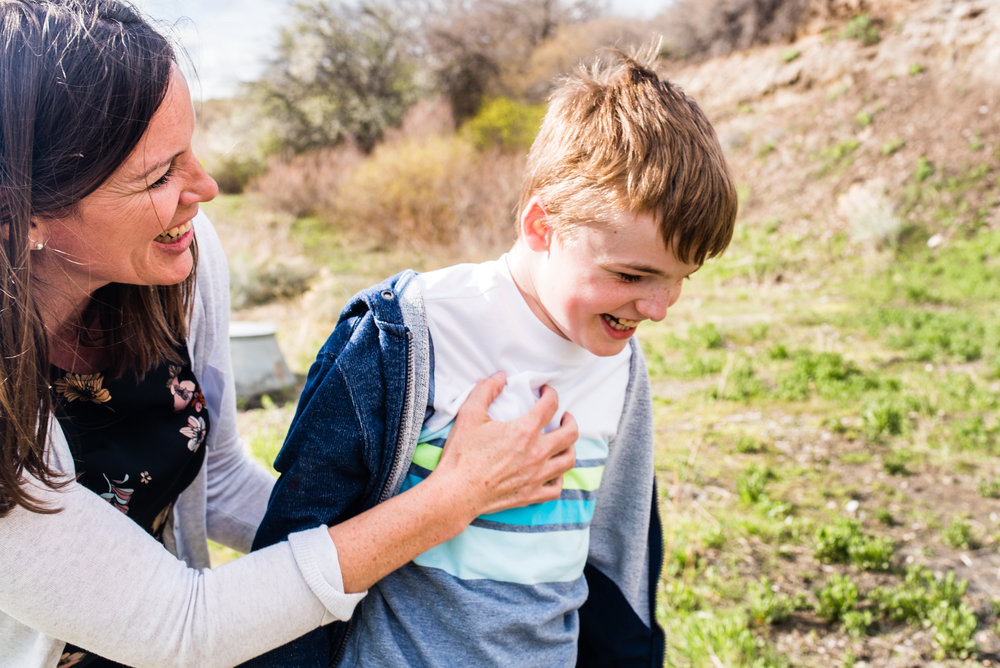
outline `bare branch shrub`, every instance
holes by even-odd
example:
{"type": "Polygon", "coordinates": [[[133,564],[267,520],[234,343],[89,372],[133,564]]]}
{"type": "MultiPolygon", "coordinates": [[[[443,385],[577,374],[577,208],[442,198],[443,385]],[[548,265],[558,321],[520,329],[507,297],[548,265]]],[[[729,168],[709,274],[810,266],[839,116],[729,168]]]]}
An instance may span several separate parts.
{"type": "Polygon", "coordinates": [[[615,47],[627,52],[632,47],[649,41],[651,35],[645,27],[635,22],[615,17],[606,17],[584,22],[561,24],[550,37],[533,50],[521,70],[504,78],[504,86],[512,95],[534,101],[545,100],[557,78],[569,72],[579,64],[591,60],[596,52],[603,47],[615,47]]]}
{"type": "Polygon", "coordinates": [[[722,55],[755,45],[792,41],[810,14],[811,0],[678,0],[661,17],[665,36],[670,44],[673,55],[695,58],[704,58],[722,55]]]}
{"type": "Polygon", "coordinates": [[[455,119],[460,122],[476,113],[484,97],[508,94],[504,83],[520,75],[535,49],[554,35],[559,27],[592,19],[598,15],[600,3],[594,0],[409,0],[406,4],[412,14],[420,17],[418,27],[414,32],[424,56],[424,64],[430,71],[434,87],[449,99],[455,119]]]}
{"type": "Polygon", "coordinates": [[[258,196],[267,208],[300,217],[312,215],[328,210],[334,206],[341,184],[352,168],[362,162],[364,154],[351,143],[344,143],[335,147],[324,148],[296,155],[275,156],[271,158],[266,171],[251,182],[246,191],[258,196]]]}

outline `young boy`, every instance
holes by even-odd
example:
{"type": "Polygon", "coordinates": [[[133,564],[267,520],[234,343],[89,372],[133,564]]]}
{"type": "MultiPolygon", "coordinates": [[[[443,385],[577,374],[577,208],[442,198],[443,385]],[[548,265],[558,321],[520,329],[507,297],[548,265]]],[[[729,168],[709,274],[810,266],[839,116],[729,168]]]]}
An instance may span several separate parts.
{"type": "Polygon", "coordinates": [[[692,99],[633,59],[619,53],[569,77],[556,90],[530,153],[520,201],[519,237],[510,252],[492,262],[459,265],[419,275],[407,271],[355,296],[314,364],[276,468],[282,473],[254,545],[261,548],[301,528],[340,521],[417,483],[435,468],[457,410],[476,381],[501,369],[508,384],[489,412],[497,420],[513,419],[530,408],[544,384],[558,390],[561,411],[572,413],[579,427],[576,467],[564,477],[559,500],[482,516],[457,537],[425,553],[372,588],[349,624],[330,625],[264,657],[274,665],[482,666],[663,665],[663,636],[655,618],[654,594],[663,557],[654,476],[650,386],[640,350],[632,336],[642,320],[660,321],[680,295],[682,283],[707,259],[723,252],[731,238],[737,205],[735,190],[713,129],[692,99]]]}

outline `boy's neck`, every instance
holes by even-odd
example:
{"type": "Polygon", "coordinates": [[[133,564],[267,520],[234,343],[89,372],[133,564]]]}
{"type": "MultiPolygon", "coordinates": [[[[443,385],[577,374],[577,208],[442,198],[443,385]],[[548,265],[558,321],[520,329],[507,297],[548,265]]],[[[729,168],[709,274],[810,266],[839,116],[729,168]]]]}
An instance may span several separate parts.
{"type": "Polygon", "coordinates": [[[540,300],[535,284],[533,266],[532,262],[534,254],[526,245],[523,239],[519,238],[507,254],[507,265],[514,283],[522,297],[534,315],[541,323],[561,337],[566,338],[564,334],[555,326],[554,321],[540,300]]]}

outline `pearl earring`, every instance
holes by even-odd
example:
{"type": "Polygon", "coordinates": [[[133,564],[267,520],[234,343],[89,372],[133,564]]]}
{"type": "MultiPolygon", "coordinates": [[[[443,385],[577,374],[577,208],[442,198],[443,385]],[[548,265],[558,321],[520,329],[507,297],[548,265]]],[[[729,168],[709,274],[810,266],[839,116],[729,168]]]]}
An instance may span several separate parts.
{"type": "Polygon", "coordinates": [[[40,251],[44,249],[45,245],[44,242],[37,241],[32,243],[32,250],[36,251],[40,251]]]}

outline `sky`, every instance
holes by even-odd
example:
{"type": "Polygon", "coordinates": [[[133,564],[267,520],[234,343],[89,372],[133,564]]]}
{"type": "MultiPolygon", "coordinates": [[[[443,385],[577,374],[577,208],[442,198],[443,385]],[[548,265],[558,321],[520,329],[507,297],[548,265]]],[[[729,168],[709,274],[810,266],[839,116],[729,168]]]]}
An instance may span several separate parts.
{"type": "MultiPolygon", "coordinates": [[[[186,51],[197,74],[194,78],[188,70],[193,96],[202,99],[228,96],[233,93],[240,81],[256,80],[264,60],[276,43],[290,0],[134,0],[136,5],[157,22],[162,30],[173,35],[186,51]]],[[[618,14],[640,17],[650,16],[669,4],[670,0],[610,0],[610,10],[618,14]]]]}

